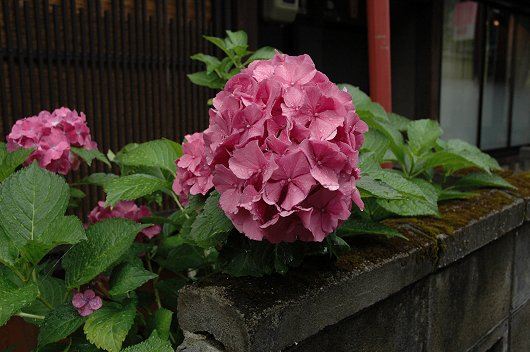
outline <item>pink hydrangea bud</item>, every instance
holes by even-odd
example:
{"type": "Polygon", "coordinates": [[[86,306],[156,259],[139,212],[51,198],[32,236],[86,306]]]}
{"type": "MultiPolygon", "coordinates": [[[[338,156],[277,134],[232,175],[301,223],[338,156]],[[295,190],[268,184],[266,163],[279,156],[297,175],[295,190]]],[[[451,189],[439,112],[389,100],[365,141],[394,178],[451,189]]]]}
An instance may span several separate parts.
{"type": "Polygon", "coordinates": [[[80,315],[84,317],[89,315],[102,307],[102,301],[101,297],[97,296],[95,292],[90,289],[88,289],[81,293],[81,292],[76,291],[72,298],[72,304],[77,310],[80,315]]]}
{"type": "Polygon", "coordinates": [[[17,121],[13,127],[11,132],[7,137],[7,147],[10,152],[20,148],[35,148],[26,161],[26,165],[30,163],[34,160],[38,161],[40,167],[45,168],[51,171],[66,175],[72,170],[77,170],[80,164],[80,158],[71,152],[71,147],[82,147],[88,150],[97,149],[97,144],[92,141],[89,128],[86,123],[86,117],[82,112],[81,114],[64,107],[51,112],[45,111],[40,112],[37,116],[28,117],[17,121]]]}
{"type": "MultiPolygon", "coordinates": [[[[139,223],[141,219],[152,215],[151,211],[145,206],[138,206],[132,201],[123,201],[119,202],[113,207],[106,207],[104,201],[99,201],[97,206],[91,210],[88,216],[89,222],[92,224],[105,219],[116,218],[124,218],[132,220],[139,223]]],[[[161,231],[160,225],[154,225],[142,230],[140,234],[150,239],[158,235],[161,231]]]]}
{"type": "Polygon", "coordinates": [[[228,81],[223,91],[219,92],[213,100],[213,108],[209,110],[210,125],[203,133],[185,137],[188,142],[183,144],[183,156],[177,160],[178,172],[173,189],[183,199],[189,194],[206,194],[213,186],[220,194],[220,206],[238,230],[253,240],[265,239],[273,243],[293,241],[297,239],[305,241],[321,241],[349,217],[353,202],[362,210],[363,204],[355,184],[360,177],[358,154],[364,140],[363,135],[369,128],[358,118],[350,94],[341,90],[316,68],[308,55],[294,56],[278,54],[271,60],[255,61],[228,81]]]}

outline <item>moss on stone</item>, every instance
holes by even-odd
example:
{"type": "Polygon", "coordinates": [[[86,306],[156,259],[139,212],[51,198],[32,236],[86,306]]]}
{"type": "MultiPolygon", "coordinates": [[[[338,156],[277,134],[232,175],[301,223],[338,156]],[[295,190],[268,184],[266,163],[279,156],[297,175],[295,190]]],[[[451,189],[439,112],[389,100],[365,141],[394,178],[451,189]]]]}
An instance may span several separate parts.
{"type": "Polygon", "coordinates": [[[511,183],[513,185],[518,189],[516,193],[521,196],[525,198],[530,198],[530,172],[526,172],[524,173],[516,174],[509,177],[506,177],[507,181],[511,183]]]}

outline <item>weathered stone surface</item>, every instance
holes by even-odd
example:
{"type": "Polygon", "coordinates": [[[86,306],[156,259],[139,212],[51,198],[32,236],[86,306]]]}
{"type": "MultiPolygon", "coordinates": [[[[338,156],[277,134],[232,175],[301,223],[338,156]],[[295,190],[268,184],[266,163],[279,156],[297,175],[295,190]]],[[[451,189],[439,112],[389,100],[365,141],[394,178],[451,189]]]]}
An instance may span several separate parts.
{"type": "Polygon", "coordinates": [[[509,324],[508,319],[506,319],[493,329],[474,346],[467,351],[472,352],[504,352],[508,351],[509,345],[509,324]]]}
{"type": "Polygon", "coordinates": [[[515,237],[514,269],[512,304],[512,309],[516,309],[529,299],[530,299],[530,222],[527,222],[517,229],[515,237]]]}
{"type": "Polygon", "coordinates": [[[427,328],[427,305],[428,289],[427,280],[422,280],[421,282],[408,287],[379,303],[368,308],[347,319],[328,327],[304,341],[285,350],[291,352],[312,352],[331,351],[335,352],[378,351],[405,351],[410,352],[426,350],[427,328]]]}
{"type": "Polygon", "coordinates": [[[225,352],[224,348],[221,344],[210,337],[202,334],[197,334],[184,331],[184,342],[177,348],[176,352],[225,352]]]}
{"type": "MultiPolygon", "coordinates": [[[[438,266],[440,268],[448,265],[462,258],[481,247],[514,229],[521,225],[524,220],[524,214],[526,210],[526,205],[524,200],[520,198],[516,198],[504,193],[508,197],[512,198],[513,202],[493,212],[479,218],[475,219],[467,225],[457,230],[452,235],[440,234],[438,237],[440,245],[443,249],[440,255],[438,266]]],[[[491,193],[496,193],[503,194],[501,191],[492,190],[491,193]]]]}
{"type": "Polygon", "coordinates": [[[511,292],[511,281],[514,234],[503,237],[444,270],[429,277],[431,282],[429,306],[429,344],[427,350],[432,351],[464,351],[475,345],[487,332],[492,330],[509,315],[511,292]]]}
{"type": "Polygon", "coordinates": [[[259,278],[227,278],[225,282],[218,280],[200,287],[194,286],[184,288],[180,291],[179,298],[178,318],[182,329],[193,332],[206,331],[211,334],[225,346],[228,351],[277,351],[313,335],[327,326],[332,325],[381,300],[396,292],[432,271],[435,263],[426,259],[425,252],[429,249],[418,249],[408,253],[396,253],[395,257],[382,263],[364,266],[362,271],[343,271],[329,266],[321,270],[313,269],[310,276],[305,269],[291,271],[286,277],[274,276],[259,278]]]}
{"type": "Polygon", "coordinates": [[[510,325],[510,350],[514,352],[523,351],[530,351],[530,301],[525,302],[519,309],[512,314],[510,325]]]}

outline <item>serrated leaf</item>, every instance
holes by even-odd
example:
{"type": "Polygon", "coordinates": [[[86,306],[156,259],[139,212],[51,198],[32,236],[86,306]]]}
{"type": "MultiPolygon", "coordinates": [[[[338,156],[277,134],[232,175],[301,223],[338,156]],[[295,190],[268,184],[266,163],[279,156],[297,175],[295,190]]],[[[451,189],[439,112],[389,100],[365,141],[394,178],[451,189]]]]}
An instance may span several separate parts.
{"type": "Polygon", "coordinates": [[[188,238],[196,244],[204,248],[215,246],[220,241],[226,238],[227,233],[233,229],[233,225],[229,218],[224,213],[219,204],[219,200],[220,196],[218,192],[212,192],[206,201],[202,213],[198,215],[193,224],[188,238]]]}
{"type": "Polygon", "coordinates": [[[156,261],[163,267],[172,271],[178,272],[179,271],[184,271],[190,269],[195,269],[199,268],[204,265],[206,261],[204,255],[204,249],[185,243],[174,248],[169,251],[166,258],[160,258],[156,261]]]}
{"type": "MultiPolygon", "coordinates": [[[[41,276],[38,282],[39,294],[42,300],[36,300],[30,305],[24,308],[24,312],[36,315],[45,316],[51,311],[50,305],[53,309],[54,308],[64,303],[67,297],[67,292],[64,280],[49,276],[41,276]]],[[[25,318],[25,320],[37,325],[42,325],[43,321],[41,320],[25,318]]]]}
{"type": "Polygon", "coordinates": [[[250,55],[247,60],[246,60],[244,65],[246,66],[250,63],[256,60],[267,60],[273,58],[275,54],[275,49],[272,47],[265,46],[260,48],[250,55]]]}
{"type": "Polygon", "coordinates": [[[153,351],[160,352],[173,352],[173,349],[170,343],[166,340],[162,339],[155,334],[152,334],[149,338],[143,342],[136,345],[130,346],[123,350],[122,352],[155,352],[153,351]]]}
{"type": "Polygon", "coordinates": [[[334,233],[332,233],[326,237],[325,241],[327,250],[332,256],[337,257],[345,253],[349,250],[350,250],[350,246],[341,238],[334,233]]]}
{"type": "Polygon", "coordinates": [[[225,84],[224,80],[222,79],[216,74],[214,72],[208,73],[205,71],[201,71],[193,73],[187,75],[191,82],[197,85],[206,87],[214,89],[222,89],[225,84]]]}
{"type": "Polygon", "coordinates": [[[478,193],[470,192],[465,192],[454,190],[445,189],[440,192],[438,200],[441,201],[451,200],[456,199],[468,199],[478,195],[476,194],[478,193]]]}
{"type": "Polygon", "coordinates": [[[111,304],[105,305],[100,309],[91,314],[87,319],[84,327],[84,331],[88,341],[100,348],[110,352],[117,352],[121,350],[122,344],[126,336],[133,324],[136,311],[136,306],[132,303],[123,307],[117,304],[111,304]]]}
{"type": "Polygon", "coordinates": [[[403,199],[404,195],[380,180],[375,179],[370,176],[366,175],[356,182],[356,187],[366,196],[374,196],[379,198],[388,199],[403,199]]]}
{"type": "Polygon", "coordinates": [[[387,211],[394,214],[401,216],[439,216],[438,207],[433,205],[432,203],[424,199],[416,198],[409,198],[411,199],[395,200],[376,199],[377,204],[387,211]]]}
{"type": "Polygon", "coordinates": [[[29,156],[33,152],[34,148],[25,149],[21,148],[9,153],[5,149],[5,154],[0,160],[0,182],[4,180],[14,172],[18,166],[20,166],[29,156]]]}
{"type": "Polygon", "coordinates": [[[219,59],[213,56],[207,55],[202,53],[198,53],[192,56],[191,55],[191,59],[196,60],[202,62],[206,65],[207,71],[206,69],[207,75],[211,73],[220,66],[221,62],[219,59]]]}
{"type": "Polygon", "coordinates": [[[158,178],[147,174],[132,174],[134,175],[123,176],[112,180],[104,184],[104,189],[107,195],[105,205],[108,206],[113,206],[120,201],[125,200],[134,200],[171,187],[171,185],[167,180],[158,178]]]}
{"type": "Polygon", "coordinates": [[[6,234],[17,248],[21,248],[29,241],[40,237],[53,220],[64,213],[68,203],[69,192],[67,183],[58,175],[42,169],[34,162],[31,166],[17,172],[4,181],[0,190],[0,223],[6,234]]]}
{"type": "Polygon", "coordinates": [[[343,84],[338,84],[339,89],[344,90],[342,89],[346,88],[348,92],[352,97],[353,103],[356,109],[358,110],[362,110],[366,108],[371,101],[370,97],[357,87],[354,86],[349,84],[341,83],[343,84]]]}
{"type": "Polygon", "coordinates": [[[96,159],[104,163],[109,166],[112,166],[107,158],[103,153],[96,149],[86,150],[88,149],[77,147],[71,147],[71,152],[80,157],[90,166],[91,166],[93,160],[96,159]]]}
{"type": "Polygon", "coordinates": [[[232,46],[233,47],[246,47],[248,43],[248,37],[246,32],[241,30],[239,31],[233,32],[229,30],[226,31],[226,32],[228,36],[229,42],[232,46]]]}
{"type": "Polygon", "coordinates": [[[408,195],[410,196],[423,198],[424,194],[420,188],[413,182],[407,179],[400,173],[394,171],[388,170],[382,170],[378,172],[371,174],[371,177],[377,180],[381,180],[382,181],[402,194],[408,195]]]}
{"type": "Polygon", "coordinates": [[[114,174],[102,173],[94,173],[84,178],[80,181],[77,183],[82,184],[92,184],[100,186],[104,186],[107,183],[117,178],[118,176],[114,174]]]}
{"type": "Polygon", "coordinates": [[[181,156],[181,147],[178,143],[165,139],[159,139],[136,145],[135,147],[120,153],[119,158],[120,164],[128,166],[151,167],[158,167],[170,171],[174,176],[176,169],[175,160],[181,156]]]}
{"type": "Polygon", "coordinates": [[[5,233],[0,225],[0,263],[4,264],[10,267],[14,265],[19,253],[19,251],[9,238],[5,233]]]}
{"type": "Polygon", "coordinates": [[[387,138],[380,132],[376,130],[370,130],[364,134],[365,141],[361,149],[365,152],[369,151],[373,152],[374,158],[380,163],[384,161],[385,154],[389,148],[389,142],[387,138]]]}
{"type": "Polygon", "coordinates": [[[416,155],[420,155],[435,147],[436,146],[436,142],[442,133],[442,129],[436,121],[428,119],[423,119],[410,122],[407,127],[408,144],[416,155]]]}
{"type": "Polygon", "coordinates": [[[173,315],[173,312],[167,309],[163,308],[159,308],[159,309],[155,311],[153,315],[150,316],[148,324],[149,331],[156,332],[160,338],[164,340],[168,340],[170,332],[173,315]]]}
{"type": "Polygon", "coordinates": [[[227,47],[224,39],[218,37],[208,36],[203,36],[206,40],[212,43],[218,47],[225,52],[227,51],[227,47]]]}
{"type": "Polygon", "coordinates": [[[32,240],[29,240],[21,249],[22,256],[33,264],[37,264],[49,251],[59,245],[66,244],[75,244],[86,239],[83,225],[77,216],[63,216],[61,217],[57,217],[46,229],[41,235],[32,240]]]}
{"type": "Polygon", "coordinates": [[[60,306],[49,312],[40,328],[38,339],[38,346],[42,347],[48,344],[62,340],[75,332],[85,322],[86,318],[81,316],[69,302],[60,306]]]}
{"type": "Polygon", "coordinates": [[[395,237],[406,238],[397,230],[379,222],[364,221],[360,220],[353,219],[349,219],[344,222],[337,230],[337,234],[341,237],[347,237],[351,236],[368,234],[381,235],[385,236],[389,238],[395,237]]]}
{"type": "Polygon", "coordinates": [[[430,182],[420,178],[414,178],[410,180],[412,182],[421,190],[423,194],[425,199],[429,201],[433,206],[433,207],[437,205],[438,197],[440,190],[439,188],[430,182]]]}
{"type": "Polygon", "coordinates": [[[453,186],[458,188],[463,187],[493,187],[498,188],[517,189],[515,187],[503,178],[499,176],[494,174],[482,173],[473,173],[460,178],[453,186]]]}
{"type": "Polygon", "coordinates": [[[141,267],[127,263],[122,263],[113,270],[109,284],[110,288],[109,293],[113,296],[117,296],[125,294],[141,286],[148,281],[159,276],[141,267]]]}
{"type": "Polygon", "coordinates": [[[82,198],[86,197],[86,194],[81,190],[77,188],[70,186],[69,190],[70,192],[70,198],[82,198]]]}
{"type": "Polygon", "coordinates": [[[0,326],[4,325],[9,320],[11,316],[21,311],[21,309],[30,304],[37,298],[38,292],[38,288],[35,283],[31,282],[21,287],[18,287],[5,276],[0,276],[0,326]]]}
{"type": "Polygon", "coordinates": [[[390,124],[399,131],[401,132],[405,132],[407,130],[408,124],[413,121],[411,120],[398,114],[392,112],[388,112],[390,113],[387,113],[390,124]]]}
{"type": "Polygon", "coordinates": [[[87,240],[76,245],[69,251],[65,255],[62,262],[63,266],[66,270],[66,283],[68,288],[74,288],[86,283],[108,268],[124,255],[127,251],[140,231],[148,225],[142,225],[127,219],[107,219],[92,225],[86,230],[87,240]]]}

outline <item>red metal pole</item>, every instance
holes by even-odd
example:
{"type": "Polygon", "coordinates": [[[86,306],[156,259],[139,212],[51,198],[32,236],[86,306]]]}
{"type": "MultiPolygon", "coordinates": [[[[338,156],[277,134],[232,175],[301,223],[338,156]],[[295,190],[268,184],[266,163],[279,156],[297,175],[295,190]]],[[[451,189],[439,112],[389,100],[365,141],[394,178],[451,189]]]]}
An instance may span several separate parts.
{"type": "Polygon", "coordinates": [[[368,47],[369,51],[370,94],[372,100],[381,104],[386,111],[391,111],[392,107],[391,84],[390,26],[389,0],[367,0],[368,47]]]}

